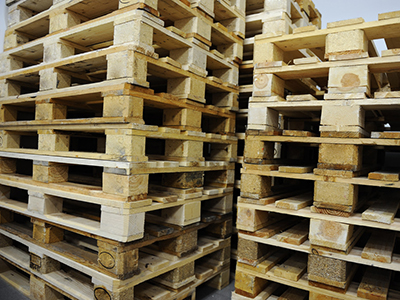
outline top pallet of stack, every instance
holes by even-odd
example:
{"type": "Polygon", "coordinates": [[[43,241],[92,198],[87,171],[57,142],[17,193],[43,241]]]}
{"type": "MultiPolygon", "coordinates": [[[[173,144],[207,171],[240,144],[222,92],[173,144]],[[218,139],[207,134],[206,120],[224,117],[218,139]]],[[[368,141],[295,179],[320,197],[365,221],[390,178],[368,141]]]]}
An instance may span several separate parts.
{"type": "MultiPolygon", "coordinates": [[[[92,2],[79,0],[71,1],[40,1],[40,4],[27,0],[9,6],[9,27],[6,33],[4,47],[5,51],[49,35],[69,40],[68,30],[87,24],[86,34],[96,33],[97,38],[81,39],[71,41],[85,47],[90,47],[94,49],[102,48],[106,45],[119,44],[121,36],[110,25],[127,22],[128,18],[127,10],[140,9],[148,12],[159,19],[158,23],[163,27],[167,27],[172,31],[188,39],[196,38],[202,42],[197,44],[207,49],[211,47],[221,52],[225,52],[222,48],[241,42],[240,36],[244,33],[244,14],[238,6],[225,1],[213,1],[212,5],[214,18],[196,8],[191,8],[191,4],[187,1],[129,1],[121,3],[115,0],[105,0],[92,2]],[[95,28],[91,25],[97,21],[101,21],[101,28],[95,28]],[[63,34],[55,34],[62,30],[63,34]]],[[[240,50],[233,50],[238,51],[232,59],[241,58],[240,50]]]]}
{"type": "Polygon", "coordinates": [[[310,0],[278,0],[256,1],[246,1],[246,37],[250,37],[256,34],[263,34],[272,36],[292,33],[295,28],[314,25],[321,29],[321,14],[315,7],[314,3],[310,0]]]}
{"type": "Polygon", "coordinates": [[[297,28],[293,34],[276,37],[261,35],[256,37],[255,54],[254,61],[256,66],[255,76],[277,76],[276,78],[283,81],[274,84],[274,88],[278,88],[281,92],[268,93],[262,85],[258,84],[258,88],[253,92],[253,96],[272,96],[272,94],[285,98],[282,93],[284,86],[294,94],[312,94],[316,96],[325,96],[326,100],[343,99],[337,94],[353,94],[353,99],[358,93],[362,99],[377,91],[383,91],[389,88],[386,81],[386,76],[378,75],[387,72],[391,90],[396,91],[399,87],[395,69],[398,60],[397,49],[399,44],[400,12],[392,12],[379,15],[379,21],[366,22],[361,18],[330,23],[327,29],[318,30],[314,27],[297,28]],[[343,68],[347,66],[352,69],[353,73],[360,75],[359,84],[353,89],[347,87],[347,91],[339,92],[340,86],[340,76],[335,76],[332,72],[341,70],[348,72],[343,68]],[[385,39],[389,51],[382,51],[382,58],[378,54],[374,44],[375,39],[385,39]],[[304,48],[313,53],[313,57],[305,57],[303,53],[304,48]],[[296,81],[302,81],[302,85],[309,88],[296,88],[296,81]],[[328,88],[328,94],[316,86],[328,88]],[[364,68],[361,72],[356,69],[364,68]]]}

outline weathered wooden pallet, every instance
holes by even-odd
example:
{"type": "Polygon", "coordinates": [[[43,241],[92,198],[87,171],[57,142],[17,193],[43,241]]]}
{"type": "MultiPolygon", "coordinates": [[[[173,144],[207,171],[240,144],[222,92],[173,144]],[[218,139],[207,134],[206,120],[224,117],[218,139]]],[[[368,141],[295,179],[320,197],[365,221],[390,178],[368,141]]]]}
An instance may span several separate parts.
{"type": "MultiPolygon", "coordinates": [[[[326,297],[332,297],[326,299],[343,299],[347,300],[354,299],[365,299],[361,294],[357,297],[357,290],[365,288],[365,284],[371,283],[371,280],[367,277],[361,282],[355,280],[348,283],[347,289],[345,292],[337,289],[329,288],[320,284],[309,284],[308,275],[306,272],[300,279],[296,281],[291,279],[280,277],[274,274],[277,266],[264,273],[262,271],[255,269],[251,269],[238,265],[237,268],[238,272],[244,273],[253,280],[251,284],[249,281],[248,289],[258,287],[254,290],[258,292],[256,296],[268,293],[271,294],[270,287],[265,281],[270,281],[306,291],[310,291],[310,297],[317,297],[309,299],[320,299],[316,295],[323,295],[326,297]]],[[[395,288],[391,290],[387,288],[383,289],[381,288],[387,285],[387,281],[380,283],[377,281],[370,286],[370,291],[374,290],[381,291],[380,296],[381,298],[384,293],[387,299],[398,299],[398,292],[395,288]]],[[[358,267],[357,274],[358,276],[363,275],[363,269],[358,267]]],[[[236,296],[232,299],[251,299],[241,296],[236,296]]],[[[264,298],[252,298],[257,299],[267,299],[268,296],[264,298]]],[[[239,294],[237,290],[235,294],[239,294]]]]}
{"type": "MultiPolygon", "coordinates": [[[[204,249],[208,247],[202,240],[201,236],[205,233],[209,236],[213,236],[217,238],[226,238],[230,237],[232,224],[230,216],[220,216],[213,219],[203,217],[203,222],[183,227],[165,223],[157,222],[157,218],[149,217],[146,223],[145,233],[143,238],[132,242],[122,243],[80,230],[35,218],[29,219],[27,214],[21,215],[2,209],[3,222],[0,229],[8,235],[13,235],[36,244],[67,259],[71,259],[87,267],[112,277],[123,280],[139,274],[139,268],[141,264],[147,264],[147,269],[154,270],[165,265],[166,261],[175,261],[187,256],[200,249],[204,249]],[[152,256],[159,256],[158,260],[152,256]]],[[[86,215],[96,218],[96,214],[90,215],[86,215]]],[[[74,215],[80,216],[77,210],[74,215]]]]}
{"type": "Polygon", "coordinates": [[[398,37],[396,28],[398,24],[398,14],[394,12],[380,15],[379,21],[365,22],[362,18],[331,23],[323,30],[299,31],[295,34],[281,37],[258,36],[255,47],[255,84],[253,94],[254,105],[262,105],[258,101],[306,100],[313,99],[309,94],[328,100],[364,99],[376,91],[382,92],[390,86],[394,92],[398,89],[397,73],[390,67],[397,64],[398,58],[395,42],[398,37]],[[388,44],[389,50],[384,52],[380,58],[372,44],[375,38],[384,38],[388,44]],[[315,57],[308,57],[301,52],[306,48],[314,53],[315,57]],[[290,96],[286,100],[285,89],[291,91],[295,96],[290,96]],[[387,72],[387,77],[381,77],[375,74],[387,72]],[[315,86],[327,87],[327,93],[315,86]],[[300,82],[304,87],[297,90],[300,82]],[[386,30],[392,32],[385,35],[386,30]],[[289,46],[292,42],[297,46],[289,46]],[[352,75],[357,82],[351,80],[352,75]],[[293,60],[294,64],[289,65],[293,60]],[[269,48],[269,52],[264,49],[269,48]]]}
{"type": "MultiPolygon", "coordinates": [[[[239,249],[241,249],[241,243],[247,246],[247,251],[238,251],[238,261],[250,265],[256,265],[263,261],[270,253],[279,249],[286,249],[323,256],[361,265],[369,265],[373,264],[376,267],[383,269],[396,271],[400,271],[400,257],[399,253],[395,252],[393,246],[394,240],[392,232],[383,232],[383,236],[389,238],[383,243],[377,242],[373,235],[370,238],[368,232],[362,231],[362,235],[356,236],[356,240],[369,240],[368,244],[364,246],[359,246],[354,242],[347,251],[340,251],[329,248],[319,247],[311,244],[308,238],[308,230],[300,231],[292,225],[292,228],[287,229],[280,233],[273,233],[266,235],[262,230],[252,233],[241,231],[239,233],[239,249]]],[[[379,231],[372,231],[374,235],[379,235],[379,231]]]]}
{"type": "MultiPolygon", "coordinates": [[[[189,255],[176,260],[171,260],[146,254],[139,254],[138,267],[141,273],[124,280],[113,278],[103,273],[84,265],[79,261],[65,257],[35,243],[28,237],[23,237],[1,230],[3,243],[0,252],[0,256],[25,272],[31,275],[30,292],[35,300],[40,295],[45,298],[55,292],[44,287],[48,286],[73,299],[103,299],[109,297],[108,299],[116,299],[120,296],[124,299],[131,299],[133,295],[133,288],[140,294],[148,292],[148,281],[154,279],[164,279],[167,284],[178,283],[177,278],[192,284],[192,288],[226,270],[225,266],[217,267],[204,276],[204,271],[198,274],[201,279],[197,278],[189,272],[183,273],[184,269],[194,271],[195,262],[204,257],[220,257],[220,252],[229,249],[230,240],[200,238],[201,248],[189,255]],[[71,284],[76,284],[76,289],[71,289],[71,284]],[[142,283],[146,283],[143,287],[142,283]]],[[[2,273],[5,278],[9,269],[3,263],[2,273]]],[[[183,294],[191,294],[187,289],[174,290],[183,294]]],[[[177,299],[171,296],[167,299],[177,299]]],[[[108,259],[107,263],[112,263],[108,259]]]]}
{"type": "Polygon", "coordinates": [[[119,9],[139,9],[147,11],[155,16],[171,22],[189,38],[196,37],[206,45],[217,44],[223,36],[237,39],[239,42],[238,35],[243,37],[244,27],[244,22],[243,9],[238,6],[225,3],[216,3],[215,7],[216,13],[214,18],[206,15],[195,9],[190,8],[190,3],[185,1],[131,1],[120,3],[114,0],[103,0],[101,3],[76,0],[74,1],[59,1],[48,9],[49,5],[36,5],[41,12],[34,14],[24,13],[24,4],[18,4],[11,7],[9,16],[10,21],[13,25],[8,30],[6,35],[12,35],[18,32],[19,42],[24,42],[80,24],[89,22],[119,9]],[[191,24],[183,24],[182,19],[192,18],[191,24]]]}
{"type": "MultiPolygon", "coordinates": [[[[91,126],[99,126],[103,123],[102,127],[125,126],[130,123],[141,125],[158,125],[186,131],[204,131],[204,134],[198,133],[199,137],[207,137],[206,133],[211,133],[210,137],[218,137],[222,134],[234,135],[235,127],[235,114],[226,109],[211,105],[198,104],[192,101],[181,101],[178,97],[165,93],[155,93],[150,89],[146,89],[124,83],[122,79],[103,83],[97,83],[58,90],[42,91],[37,93],[4,98],[2,106],[4,113],[2,117],[2,129],[21,127],[25,128],[39,126],[44,129],[46,124],[60,128],[63,123],[67,126],[97,124],[91,126]]],[[[154,131],[154,127],[150,126],[142,130],[154,131]]]]}
{"type": "Polygon", "coordinates": [[[131,10],[106,18],[107,22],[101,20],[81,25],[43,39],[32,42],[3,53],[2,58],[2,73],[6,74],[1,77],[4,87],[3,96],[17,95],[44,90],[67,87],[73,84],[81,84],[121,78],[125,78],[126,82],[134,83],[145,87],[160,86],[168,82],[168,86],[164,87],[165,91],[181,98],[205,102],[205,92],[216,93],[214,102],[223,101],[221,93],[235,92],[237,83],[237,64],[228,62],[218,51],[207,51],[165,28],[160,25],[158,21],[142,11],[131,10]],[[103,35],[110,34],[109,39],[116,39],[118,27],[117,20],[124,17],[132,19],[132,24],[141,21],[146,28],[157,32],[150,41],[130,40],[123,36],[112,45],[107,44],[97,49],[90,46],[91,40],[108,38],[97,34],[95,30],[100,30],[103,35]],[[133,64],[122,65],[118,62],[129,59],[133,64]],[[87,32],[93,32],[93,36],[87,36],[87,32]],[[23,61],[29,59],[29,64],[23,61]],[[84,32],[86,37],[81,38],[84,32]]]}
{"type": "Polygon", "coordinates": [[[371,204],[365,204],[365,201],[361,201],[362,205],[358,206],[353,214],[335,210],[318,208],[312,205],[313,197],[311,194],[300,195],[292,197],[281,195],[273,196],[266,198],[264,203],[255,203],[254,200],[240,197],[237,205],[238,209],[260,211],[283,214],[315,219],[334,221],[346,224],[371,228],[384,229],[395,231],[400,231],[400,220],[396,216],[398,209],[391,204],[397,202],[391,199],[390,194],[384,193],[380,196],[373,196],[378,199],[371,204]]]}
{"type": "MultiPolygon", "coordinates": [[[[144,233],[145,215],[151,216],[151,212],[160,211],[160,218],[166,223],[183,226],[195,223],[202,219],[201,209],[217,214],[225,214],[232,212],[232,188],[213,187],[184,189],[150,185],[148,195],[143,200],[127,201],[127,196],[115,195],[101,191],[101,187],[87,184],[77,184],[69,182],[59,183],[48,183],[32,180],[30,176],[16,175],[4,175],[1,181],[2,187],[2,198],[0,205],[3,208],[27,215],[92,234],[124,242],[140,239],[144,233]],[[74,207],[83,207],[88,206],[92,209],[95,217],[84,213],[75,214],[74,207]],[[73,206],[66,211],[71,204],[73,206]]],[[[140,187],[140,175],[139,179],[135,178],[136,192],[140,187]]],[[[211,220],[215,219],[215,215],[208,216],[202,215],[211,220]]]]}

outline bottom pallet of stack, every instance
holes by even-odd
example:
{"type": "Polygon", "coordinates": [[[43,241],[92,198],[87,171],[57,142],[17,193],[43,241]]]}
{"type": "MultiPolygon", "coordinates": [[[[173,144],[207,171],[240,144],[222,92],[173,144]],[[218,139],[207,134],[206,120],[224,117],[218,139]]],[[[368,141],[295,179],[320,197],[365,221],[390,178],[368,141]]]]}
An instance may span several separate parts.
{"type": "Polygon", "coordinates": [[[194,299],[197,287],[204,283],[216,288],[221,289],[229,284],[229,260],[219,260],[225,253],[230,253],[230,239],[209,239],[205,237],[200,238],[198,242],[204,245],[191,255],[172,261],[145,253],[139,257],[139,265],[140,273],[127,280],[115,280],[99,272],[91,271],[75,262],[69,261],[31,243],[22,241],[16,237],[12,240],[13,236],[9,234],[0,236],[3,240],[10,239],[12,244],[0,248],[0,278],[17,288],[32,299],[41,299],[46,300],[61,299],[65,296],[71,299],[116,299],[120,300],[131,299],[186,299],[194,299]],[[30,251],[36,251],[35,255],[30,251]]]}
{"type": "Polygon", "coordinates": [[[259,262],[254,265],[238,262],[236,272],[235,291],[232,295],[233,300],[246,300],[255,299],[259,300],[286,299],[339,300],[364,299],[384,299],[391,300],[400,299],[400,272],[391,269],[390,263],[386,269],[346,262],[340,260],[323,257],[318,255],[302,253],[275,248],[259,262]],[[280,285],[285,285],[287,289],[283,291],[280,285]]]}

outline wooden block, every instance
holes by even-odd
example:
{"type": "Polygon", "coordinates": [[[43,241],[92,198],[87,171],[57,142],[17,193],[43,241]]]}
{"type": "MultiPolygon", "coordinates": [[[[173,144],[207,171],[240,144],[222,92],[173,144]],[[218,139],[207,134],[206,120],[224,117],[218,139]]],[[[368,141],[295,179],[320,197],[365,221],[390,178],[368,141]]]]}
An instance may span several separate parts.
{"type": "Polygon", "coordinates": [[[248,119],[248,124],[268,126],[271,130],[278,129],[279,127],[279,115],[278,111],[266,107],[264,103],[257,103],[251,102],[250,104],[249,102],[248,119]]]}
{"type": "Polygon", "coordinates": [[[381,199],[381,201],[378,201],[373,204],[366,210],[362,214],[362,219],[386,224],[390,224],[393,223],[395,215],[396,215],[399,207],[399,200],[395,199],[389,199],[385,200],[381,199]]]}
{"type": "Polygon", "coordinates": [[[368,174],[368,179],[375,180],[380,180],[385,181],[396,182],[400,180],[400,175],[399,173],[385,172],[372,172],[368,174]]]}
{"type": "Polygon", "coordinates": [[[316,282],[340,288],[345,288],[349,280],[350,275],[354,266],[351,263],[336,259],[320,256],[319,255],[309,254],[308,261],[308,279],[316,282]]]}
{"type": "Polygon", "coordinates": [[[33,222],[33,238],[38,241],[42,243],[49,244],[58,242],[63,240],[64,238],[64,230],[60,228],[51,225],[37,220],[32,220],[33,222]]]}
{"type": "Polygon", "coordinates": [[[117,246],[98,240],[97,244],[98,246],[98,260],[99,266],[108,271],[116,275],[120,279],[125,279],[130,277],[138,273],[139,257],[139,249],[130,249],[126,247],[122,246],[117,246]]]}
{"type": "Polygon", "coordinates": [[[274,143],[263,142],[257,140],[247,139],[245,143],[244,156],[244,161],[245,163],[256,164],[262,164],[266,160],[271,160],[275,157],[273,157],[274,149],[274,143]]]}
{"type": "Polygon", "coordinates": [[[266,256],[270,251],[270,246],[245,239],[240,238],[238,241],[237,251],[238,261],[242,263],[250,265],[254,265],[266,256]]]}
{"type": "Polygon", "coordinates": [[[52,130],[38,130],[39,138],[38,143],[38,148],[39,150],[50,151],[69,151],[69,145],[70,137],[71,136],[62,134],[56,133],[52,130]]]}
{"type": "Polygon", "coordinates": [[[350,184],[344,183],[330,182],[320,181],[316,181],[314,185],[314,205],[319,208],[324,208],[337,210],[348,211],[343,209],[346,207],[350,207],[350,213],[355,207],[357,203],[358,199],[358,186],[350,184]]]}
{"type": "Polygon", "coordinates": [[[176,289],[181,287],[189,283],[194,280],[195,280],[195,263],[194,261],[189,263],[161,275],[153,279],[157,282],[167,286],[171,288],[176,289]]]}
{"type": "Polygon", "coordinates": [[[254,276],[238,270],[236,270],[235,281],[235,292],[240,295],[247,297],[254,298],[263,291],[266,286],[268,281],[265,279],[254,276]]]}
{"type": "Polygon", "coordinates": [[[143,98],[140,98],[127,95],[112,95],[104,97],[103,108],[103,117],[119,117],[134,118],[135,122],[144,124],[143,118],[143,114],[144,102],[143,98]]]}
{"type": "Polygon", "coordinates": [[[284,90],[285,82],[277,76],[272,74],[267,74],[259,73],[254,75],[253,83],[253,97],[262,97],[277,96],[284,97],[284,90]]]}
{"type": "Polygon", "coordinates": [[[146,137],[131,135],[135,132],[128,130],[106,130],[106,153],[128,161],[138,161],[143,162],[148,160],[145,153],[146,145],[146,137]]]}
{"type": "Polygon", "coordinates": [[[368,39],[365,34],[363,30],[351,30],[347,31],[343,31],[334,33],[327,34],[326,43],[325,58],[329,58],[330,55],[335,54],[342,54],[357,53],[368,52],[368,39]]]}
{"type": "Polygon", "coordinates": [[[30,268],[42,274],[46,274],[60,270],[61,266],[59,262],[45,255],[37,255],[33,253],[30,253],[30,268]]]}
{"type": "Polygon", "coordinates": [[[308,236],[309,228],[309,224],[308,220],[306,220],[302,222],[283,232],[276,235],[276,239],[281,242],[283,242],[295,245],[301,245],[303,242],[307,240],[308,236]]]}
{"type": "Polygon", "coordinates": [[[187,233],[181,233],[183,234],[173,239],[169,239],[162,241],[160,241],[158,245],[160,250],[164,252],[179,256],[182,256],[189,253],[193,252],[197,248],[198,242],[198,232],[199,231],[195,230],[187,233]]]}
{"type": "Polygon", "coordinates": [[[201,120],[202,114],[201,112],[189,109],[177,109],[167,109],[163,110],[164,115],[163,118],[163,125],[166,126],[185,130],[183,126],[189,126],[195,128],[201,128],[201,120]]]}
{"type": "Polygon", "coordinates": [[[303,300],[308,299],[308,292],[303,290],[301,290],[294,288],[290,288],[284,292],[278,299],[279,300],[303,300]]]}
{"type": "Polygon", "coordinates": [[[291,102],[298,101],[314,101],[318,100],[312,95],[310,94],[307,94],[303,95],[290,95],[286,96],[286,100],[291,102]]]}
{"type": "Polygon", "coordinates": [[[365,110],[360,106],[355,105],[351,106],[327,105],[322,107],[321,120],[320,125],[327,126],[358,126],[363,128],[365,124],[365,110]]]}
{"type": "Polygon", "coordinates": [[[187,99],[195,101],[202,103],[206,103],[205,96],[205,82],[202,81],[195,78],[172,78],[168,80],[167,89],[167,93],[171,94],[182,99],[187,99]]]}
{"type": "Polygon", "coordinates": [[[203,142],[192,141],[174,140],[166,140],[165,147],[165,155],[169,157],[182,157],[188,160],[203,161],[203,142]]]}
{"type": "Polygon", "coordinates": [[[318,164],[318,168],[325,169],[329,169],[357,171],[361,169],[362,163],[362,146],[351,145],[329,144],[320,144],[319,151],[318,164]]]}
{"type": "Polygon", "coordinates": [[[334,249],[345,251],[348,247],[348,243],[353,236],[354,226],[337,222],[324,220],[310,219],[310,226],[309,239],[311,244],[334,249]]]}
{"type": "Polygon", "coordinates": [[[295,196],[280,200],[276,201],[275,204],[276,207],[279,208],[294,210],[298,210],[312,204],[312,194],[310,193],[306,193],[308,194],[303,194],[295,196]]]}
{"type": "Polygon", "coordinates": [[[266,197],[272,195],[272,190],[271,177],[248,174],[242,174],[241,179],[241,196],[243,197],[257,199],[261,199],[266,197]]]}
{"type": "Polygon", "coordinates": [[[280,172],[293,173],[297,173],[301,174],[308,173],[312,173],[314,167],[310,166],[280,166],[279,169],[280,172]]]}
{"type": "Polygon", "coordinates": [[[361,93],[365,93],[369,94],[370,84],[370,78],[367,64],[363,66],[339,67],[334,67],[329,69],[328,92],[330,94],[342,94],[361,93]]]}
{"type": "Polygon", "coordinates": [[[28,191],[29,197],[28,206],[28,210],[31,211],[36,212],[40,214],[46,214],[61,213],[62,211],[63,203],[63,199],[58,197],[47,195],[43,193],[38,192],[28,191]]]}
{"type": "Polygon", "coordinates": [[[392,259],[393,251],[396,239],[396,233],[392,231],[385,231],[375,230],[368,241],[361,254],[361,257],[367,259],[385,263],[391,263],[392,259]]]}
{"type": "Polygon", "coordinates": [[[64,182],[68,181],[68,172],[69,168],[68,165],[59,164],[55,163],[47,162],[39,162],[35,161],[33,164],[33,177],[32,175],[33,180],[49,183],[55,183],[64,182]]]}
{"type": "Polygon", "coordinates": [[[279,266],[275,268],[274,273],[275,276],[281,277],[289,280],[298,281],[306,271],[307,269],[307,255],[302,253],[298,252],[291,257],[279,266]]]}
{"type": "Polygon", "coordinates": [[[232,226],[233,221],[231,220],[227,220],[221,223],[211,224],[206,228],[206,232],[211,235],[214,236],[225,239],[233,234],[233,224],[232,226]]]}
{"type": "Polygon", "coordinates": [[[344,255],[348,255],[361,237],[365,231],[365,227],[357,227],[352,236],[346,244],[340,246],[336,246],[336,248],[329,247],[312,244],[311,247],[311,252],[316,254],[323,255],[328,255],[331,253],[336,253],[344,255]]]}
{"type": "Polygon", "coordinates": [[[389,290],[389,286],[391,281],[392,271],[383,269],[377,268],[368,267],[357,290],[357,297],[373,300],[386,300],[388,296],[389,290]]]}
{"type": "Polygon", "coordinates": [[[126,213],[117,208],[112,207],[102,206],[101,211],[100,229],[104,231],[126,239],[137,239],[142,238],[144,233],[145,213],[143,212],[134,214],[126,213]]]}
{"type": "Polygon", "coordinates": [[[54,103],[38,103],[36,104],[35,115],[35,120],[45,120],[62,119],[66,119],[67,115],[67,106],[54,103]]]}
{"type": "Polygon", "coordinates": [[[237,210],[237,225],[236,227],[241,230],[249,231],[253,232],[266,226],[270,220],[269,216],[269,212],[246,208],[238,207],[237,210]]]}
{"type": "Polygon", "coordinates": [[[114,194],[125,196],[130,198],[132,201],[137,200],[142,200],[147,198],[148,188],[148,175],[122,175],[103,172],[103,190],[105,193],[114,194]]]}
{"type": "Polygon", "coordinates": [[[162,217],[165,221],[167,223],[184,226],[195,223],[200,221],[201,217],[201,205],[200,201],[184,204],[181,206],[169,208],[162,210],[162,217]]]}

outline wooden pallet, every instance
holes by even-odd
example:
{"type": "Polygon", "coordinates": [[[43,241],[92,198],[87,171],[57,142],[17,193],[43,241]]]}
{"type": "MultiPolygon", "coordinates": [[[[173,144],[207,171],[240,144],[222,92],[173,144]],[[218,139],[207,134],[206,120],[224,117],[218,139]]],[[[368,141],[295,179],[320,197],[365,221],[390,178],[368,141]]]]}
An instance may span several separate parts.
{"type": "MultiPolygon", "coordinates": [[[[189,2],[173,1],[133,1],[120,4],[116,1],[105,0],[101,3],[87,3],[80,0],[71,2],[65,1],[57,1],[58,3],[52,6],[43,4],[36,7],[40,12],[30,16],[19,12],[24,9],[24,3],[20,3],[10,8],[11,15],[10,19],[14,24],[8,30],[6,34],[11,41],[16,39],[11,36],[17,32],[24,37],[18,41],[23,43],[30,40],[79,24],[86,23],[97,18],[100,18],[109,13],[121,9],[138,9],[145,10],[157,17],[173,22],[178,31],[182,31],[189,38],[195,37],[206,44],[215,44],[225,37],[237,38],[236,33],[242,36],[244,28],[244,19],[242,15],[242,9],[237,6],[230,5],[226,3],[215,5],[216,14],[213,18],[191,8],[189,2]],[[193,18],[192,23],[186,25],[179,21],[186,18],[193,18]],[[98,5],[95,9],[91,7],[98,5]]],[[[29,0],[24,2],[34,6],[29,0]]],[[[5,48],[9,48],[6,44],[5,48]]]]}
{"type": "MultiPolygon", "coordinates": [[[[231,245],[229,240],[200,238],[199,242],[201,246],[196,252],[177,260],[171,260],[143,253],[139,255],[139,266],[140,274],[124,280],[118,280],[81,264],[81,261],[74,261],[33,243],[27,239],[14,235],[2,230],[2,235],[9,244],[3,245],[0,251],[1,257],[26,273],[30,278],[30,295],[36,299],[40,295],[44,300],[56,291],[74,299],[88,299],[105,297],[125,299],[130,299],[133,294],[133,286],[136,294],[142,295],[151,292],[153,286],[146,281],[153,279],[158,280],[164,280],[164,284],[171,285],[178,284],[177,278],[181,278],[181,282],[188,282],[180,288],[173,288],[172,291],[180,295],[192,294],[193,289],[203,282],[225,272],[226,268],[223,264],[217,265],[206,272],[204,266],[194,275],[179,274],[185,269],[189,269],[195,274],[194,267],[197,261],[203,257],[218,257],[218,253],[231,245]],[[66,282],[75,283],[76,289],[67,288],[66,282]]],[[[3,261],[2,276],[11,279],[6,274],[13,270],[6,266],[3,261]]],[[[167,299],[176,299],[173,294],[167,299]]]]}
{"type": "MultiPolygon", "coordinates": [[[[387,299],[398,299],[398,290],[390,290],[388,284],[390,281],[390,272],[383,272],[382,276],[389,280],[371,282],[371,272],[381,272],[373,268],[369,272],[365,272],[363,268],[359,268],[355,271],[356,276],[360,276],[365,275],[361,282],[349,280],[345,291],[337,289],[327,289],[324,285],[311,283],[308,279],[308,274],[304,273],[298,278],[297,274],[302,274],[300,271],[306,269],[296,268],[291,265],[290,259],[275,266],[271,269],[264,270],[263,268],[251,267],[243,265],[238,265],[237,271],[247,276],[253,280],[249,282],[248,289],[252,288],[258,291],[257,295],[254,298],[260,295],[261,299],[266,299],[268,296],[264,298],[265,293],[271,295],[271,283],[268,285],[267,281],[270,281],[306,291],[310,291],[310,296],[324,295],[328,299],[364,299],[366,285],[371,284],[369,292],[376,292],[378,297],[387,297],[387,299]],[[281,268],[287,271],[283,277],[280,272],[281,268]]],[[[234,299],[250,299],[250,298],[235,296],[244,292],[236,289],[234,299]]],[[[303,265],[306,266],[307,259],[303,259],[303,265]]],[[[300,262],[297,258],[299,264],[300,262]]]]}
{"type": "Polygon", "coordinates": [[[397,75],[389,70],[388,66],[396,63],[397,59],[394,55],[395,51],[392,43],[396,38],[395,34],[384,35],[384,28],[397,27],[396,12],[379,15],[379,21],[365,23],[362,18],[332,23],[325,30],[317,30],[290,35],[289,39],[283,38],[271,38],[261,36],[256,43],[260,51],[258,56],[256,48],[256,65],[255,76],[258,82],[253,93],[255,103],[271,96],[276,96],[275,99],[269,98],[270,102],[277,99],[286,100],[283,89],[291,90],[295,97],[290,96],[287,100],[292,101],[312,99],[311,94],[319,98],[324,95],[324,100],[364,99],[375,91],[382,92],[391,84],[393,91],[397,90],[397,83],[393,78],[397,75]],[[390,50],[379,57],[372,45],[372,39],[383,38],[388,41],[390,50]],[[306,48],[316,54],[314,58],[305,57],[300,50],[306,48]],[[354,75],[358,78],[357,84],[351,83],[349,78],[354,75]],[[375,73],[384,73],[388,71],[388,78],[376,76],[375,73]],[[314,87],[316,86],[327,87],[327,93],[314,87]],[[263,48],[267,44],[272,51],[268,54],[263,48]],[[286,47],[285,43],[295,43],[295,47],[286,47]],[[314,39],[312,43],[304,46],[310,39],[314,39]],[[326,46],[321,52],[316,48],[326,46]],[[295,91],[299,84],[304,86],[295,91]],[[294,59],[294,65],[287,64],[294,59]],[[290,55],[296,52],[297,58],[290,55]],[[371,82],[366,77],[371,76],[371,82]],[[291,56],[287,60],[284,56],[291,56]],[[346,39],[355,43],[346,42],[346,39]]]}

